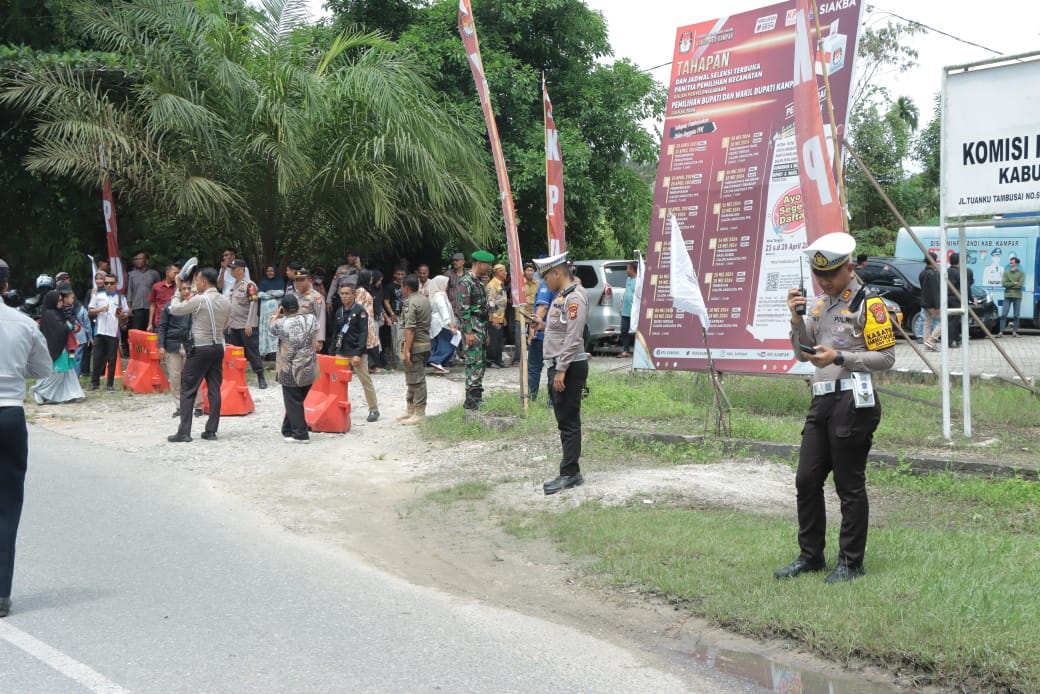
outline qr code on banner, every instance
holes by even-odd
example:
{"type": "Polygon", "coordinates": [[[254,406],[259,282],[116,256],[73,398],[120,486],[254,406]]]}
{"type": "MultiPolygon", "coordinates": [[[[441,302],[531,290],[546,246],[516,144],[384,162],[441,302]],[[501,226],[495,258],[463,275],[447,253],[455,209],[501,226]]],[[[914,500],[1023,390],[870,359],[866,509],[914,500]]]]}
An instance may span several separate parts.
{"type": "Polygon", "coordinates": [[[777,291],[779,287],[779,282],[780,274],[778,271],[773,273],[768,273],[766,281],[766,291],[771,292],[777,291]]]}

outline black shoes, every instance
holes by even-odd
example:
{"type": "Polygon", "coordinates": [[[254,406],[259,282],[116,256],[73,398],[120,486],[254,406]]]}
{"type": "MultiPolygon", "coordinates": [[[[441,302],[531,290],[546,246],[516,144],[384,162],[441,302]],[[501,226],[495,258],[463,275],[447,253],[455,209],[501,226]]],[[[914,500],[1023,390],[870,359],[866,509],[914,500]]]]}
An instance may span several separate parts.
{"type": "Polygon", "coordinates": [[[256,373],[258,382],[259,389],[267,389],[268,385],[266,381],[264,373],[262,371],[256,373]]]}
{"type": "Polygon", "coordinates": [[[12,604],[10,597],[0,598],[0,618],[3,618],[9,615],[12,604]]]}
{"type": "Polygon", "coordinates": [[[824,582],[830,584],[850,581],[865,575],[865,569],[861,566],[850,566],[846,564],[844,560],[840,560],[835,569],[824,579],[824,582]]]}
{"type": "Polygon", "coordinates": [[[546,495],[551,495],[576,486],[580,486],[583,482],[582,474],[578,473],[574,475],[561,475],[549,482],[543,484],[543,490],[546,495]]]}
{"type": "Polygon", "coordinates": [[[182,434],[178,433],[173,435],[168,436],[167,440],[174,443],[185,442],[190,442],[193,440],[191,436],[187,434],[182,434]]]}
{"type": "Polygon", "coordinates": [[[366,421],[370,423],[375,422],[379,419],[380,415],[379,411],[370,411],[367,417],[366,421]]]}
{"type": "Polygon", "coordinates": [[[182,410],[178,409],[174,411],[172,416],[175,418],[179,418],[181,415],[181,411],[182,410]]]}
{"type": "Polygon", "coordinates": [[[825,571],[827,567],[825,561],[821,561],[817,563],[810,562],[800,556],[796,560],[787,566],[777,569],[774,573],[774,577],[778,579],[791,578],[797,577],[803,573],[812,573],[825,571]]]}
{"type": "Polygon", "coordinates": [[[217,432],[204,431],[201,435],[202,440],[217,440],[217,432]]]}
{"type": "Polygon", "coordinates": [[[201,408],[195,408],[193,412],[194,416],[197,417],[201,417],[205,415],[204,409],[200,407],[201,408]]]}

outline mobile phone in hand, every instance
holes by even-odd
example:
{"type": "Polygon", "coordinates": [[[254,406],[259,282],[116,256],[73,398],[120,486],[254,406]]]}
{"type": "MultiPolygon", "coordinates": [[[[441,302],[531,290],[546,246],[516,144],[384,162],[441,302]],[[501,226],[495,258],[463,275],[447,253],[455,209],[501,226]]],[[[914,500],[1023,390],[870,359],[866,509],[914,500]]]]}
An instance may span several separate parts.
{"type": "Polygon", "coordinates": [[[807,354],[816,354],[817,350],[814,347],[803,344],[798,344],[801,351],[807,354]]]}

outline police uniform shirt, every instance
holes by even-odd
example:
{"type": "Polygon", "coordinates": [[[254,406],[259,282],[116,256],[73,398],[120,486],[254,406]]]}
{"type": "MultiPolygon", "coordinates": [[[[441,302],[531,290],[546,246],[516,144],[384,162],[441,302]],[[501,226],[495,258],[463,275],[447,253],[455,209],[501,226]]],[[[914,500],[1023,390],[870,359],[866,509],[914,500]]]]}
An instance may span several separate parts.
{"type": "Polygon", "coordinates": [[[193,341],[196,346],[203,346],[215,344],[224,344],[223,332],[227,325],[229,320],[231,308],[229,301],[214,287],[210,287],[202,294],[195,295],[185,301],[179,294],[175,295],[170,304],[170,311],[173,316],[186,315],[193,315],[192,330],[193,341]]]}
{"type": "Polygon", "coordinates": [[[229,296],[231,307],[229,328],[234,329],[255,328],[259,327],[259,299],[257,286],[247,278],[235,283],[229,296]]]}
{"type": "Polygon", "coordinates": [[[319,339],[323,340],[326,333],[326,312],[324,300],[319,292],[312,288],[304,293],[297,293],[299,305],[299,312],[305,314],[312,314],[317,318],[319,329],[319,339]]]}
{"type": "Polygon", "coordinates": [[[842,353],[845,361],[842,366],[832,364],[815,370],[813,382],[826,382],[850,377],[851,372],[884,371],[892,367],[895,361],[894,346],[872,352],[867,348],[864,332],[867,304],[865,299],[854,316],[848,307],[862,286],[854,276],[842,294],[834,298],[823,294],[808,302],[806,314],[800,323],[791,325],[791,343],[798,361],[808,361],[808,357],[799,348],[800,343],[810,346],[824,345],[842,353]]]}
{"type": "Polygon", "coordinates": [[[584,353],[584,344],[583,333],[588,313],[588,292],[580,285],[574,284],[557,295],[550,306],[547,317],[543,352],[545,359],[556,359],[556,372],[565,372],[576,356],[584,353]]]}

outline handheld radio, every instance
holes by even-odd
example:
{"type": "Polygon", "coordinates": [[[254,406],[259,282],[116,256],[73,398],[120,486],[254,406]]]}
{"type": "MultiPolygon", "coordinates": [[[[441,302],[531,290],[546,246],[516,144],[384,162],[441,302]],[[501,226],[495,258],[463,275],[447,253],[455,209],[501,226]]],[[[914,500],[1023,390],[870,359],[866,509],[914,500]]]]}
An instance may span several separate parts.
{"type": "MultiPolygon", "coordinates": [[[[806,294],[804,282],[804,274],[802,262],[799,259],[799,272],[800,276],[799,295],[804,298],[806,294]]],[[[806,306],[804,303],[796,306],[794,311],[798,315],[806,315],[806,306]]]]}

